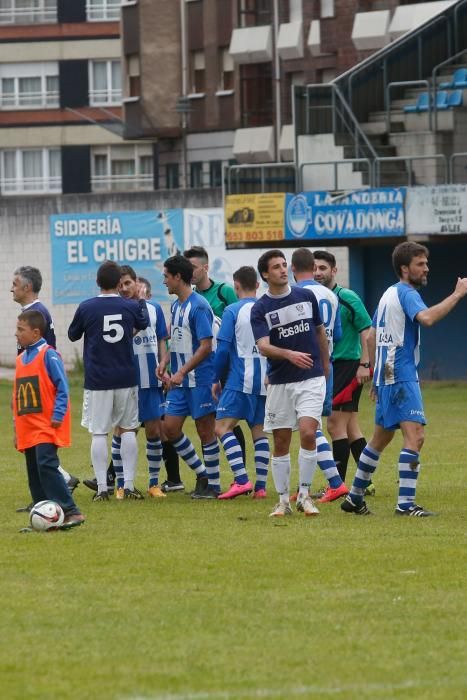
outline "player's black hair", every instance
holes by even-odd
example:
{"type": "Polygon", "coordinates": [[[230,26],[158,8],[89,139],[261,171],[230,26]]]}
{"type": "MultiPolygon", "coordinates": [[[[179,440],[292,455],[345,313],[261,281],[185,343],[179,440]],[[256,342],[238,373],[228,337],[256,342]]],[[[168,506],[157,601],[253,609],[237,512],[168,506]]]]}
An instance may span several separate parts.
{"type": "Polygon", "coordinates": [[[126,275],[130,276],[133,281],[137,281],[137,276],[135,271],[131,266],[127,265],[122,265],[121,267],[120,265],[121,277],[122,277],[126,275]]]}
{"type": "Polygon", "coordinates": [[[297,272],[309,272],[313,273],[315,261],[314,258],[314,254],[307,248],[303,247],[295,250],[292,255],[291,262],[297,272]]]}
{"type": "Polygon", "coordinates": [[[31,266],[21,266],[14,271],[14,275],[19,276],[22,280],[24,284],[30,284],[33,292],[37,295],[40,291],[42,286],[42,277],[41,273],[39,269],[31,266]]]}
{"type": "Polygon", "coordinates": [[[284,253],[280,250],[276,249],[272,249],[262,254],[258,260],[257,264],[257,268],[261,278],[264,281],[266,281],[263,275],[267,273],[269,265],[269,261],[273,258],[279,257],[286,260],[284,253]]]}
{"type": "Polygon", "coordinates": [[[233,280],[239,283],[242,288],[247,291],[251,291],[256,290],[257,280],[257,273],[253,266],[243,266],[236,270],[233,274],[233,280]]]}
{"type": "Polygon", "coordinates": [[[205,262],[202,264],[206,264],[209,262],[209,258],[207,250],[201,246],[192,246],[192,247],[184,251],[183,256],[189,259],[196,258],[202,259],[205,262]]]}
{"type": "Polygon", "coordinates": [[[183,255],[176,255],[168,258],[164,263],[164,268],[172,275],[180,274],[181,279],[187,284],[190,284],[193,276],[193,266],[189,259],[183,255]]]}
{"type": "Polygon", "coordinates": [[[105,290],[117,289],[121,276],[121,268],[116,262],[107,260],[98,268],[96,280],[99,288],[105,290]]]}
{"type": "Polygon", "coordinates": [[[332,268],[336,268],[336,260],[335,256],[331,253],[323,250],[314,251],[313,255],[315,260],[323,260],[329,264],[332,268]]]}
{"type": "Polygon", "coordinates": [[[392,263],[395,274],[399,277],[401,277],[401,266],[408,266],[414,257],[424,256],[429,257],[429,250],[423,245],[415,242],[407,241],[399,244],[394,248],[392,255],[392,263]]]}
{"type": "Polygon", "coordinates": [[[32,309],[28,309],[18,314],[18,320],[22,321],[27,324],[32,330],[39,329],[42,337],[44,337],[46,333],[47,328],[47,324],[46,320],[44,316],[40,311],[32,309]]]}

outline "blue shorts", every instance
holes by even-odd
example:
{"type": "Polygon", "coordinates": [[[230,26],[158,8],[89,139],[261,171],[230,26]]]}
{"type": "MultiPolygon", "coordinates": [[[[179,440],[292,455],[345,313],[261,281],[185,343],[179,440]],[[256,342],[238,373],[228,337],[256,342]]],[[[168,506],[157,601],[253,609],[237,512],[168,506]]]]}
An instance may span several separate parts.
{"type": "Polygon", "coordinates": [[[161,388],[155,387],[149,387],[151,388],[138,389],[138,413],[139,421],[143,422],[161,418],[163,416],[165,409],[165,397],[161,388]]]}
{"type": "Polygon", "coordinates": [[[330,416],[332,412],[333,388],[333,366],[330,361],[330,370],[329,375],[326,379],[326,391],[325,398],[323,404],[323,408],[322,415],[326,417],[330,416]]]}
{"type": "Polygon", "coordinates": [[[410,382],[400,382],[390,385],[377,387],[377,394],[375,418],[375,423],[387,430],[394,430],[400,427],[400,423],[405,421],[419,423],[425,426],[426,422],[419,382],[412,381],[410,382]]]}
{"type": "Polygon", "coordinates": [[[221,394],[216,414],[216,420],[221,420],[225,418],[234,418],[240,420],[246,420],[249,426],[260,425],[264,425],[265,408],[266,396],[261,396],[249,394],[234,390],[224,389],[221,394]]]}
{"type": "Polygon", "coordinates": [[[216,411],[216,404],[212,396],[210,385],[190,388],[186,387],[177,387],[168,391],[166,398],[166,415],[181,416],[185,417],[190,416],[194,419],[200,418],[216,411]]]}

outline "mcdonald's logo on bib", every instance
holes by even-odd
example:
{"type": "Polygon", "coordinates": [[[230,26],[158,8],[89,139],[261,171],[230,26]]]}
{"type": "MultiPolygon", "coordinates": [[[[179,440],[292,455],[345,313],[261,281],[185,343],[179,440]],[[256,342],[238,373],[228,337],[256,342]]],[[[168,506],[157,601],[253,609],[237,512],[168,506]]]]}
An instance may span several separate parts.
{"type": "Polygon", "coordinates": [[[22,377],[17,379],[17,397],[16,395],[17,413],[18,416],[34,413],[40,413],[43,411],[39,384],[39,380],[38,376],[31,376],[29,377],[22,377]]]}

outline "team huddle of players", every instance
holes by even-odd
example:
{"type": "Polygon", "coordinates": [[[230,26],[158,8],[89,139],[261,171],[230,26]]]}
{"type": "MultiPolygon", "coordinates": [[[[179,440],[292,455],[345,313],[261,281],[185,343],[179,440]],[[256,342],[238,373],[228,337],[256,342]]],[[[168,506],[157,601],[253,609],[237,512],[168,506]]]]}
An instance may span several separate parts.
{"type": "Polygon", "coordinates": [[[82,424],[91,434],[91,459],[96,477],[95,501],[109,500],[107,435],[112,434],[112,459],[115,472],[115,498],[144,498],[135,485],[138,427],[144,423],[150,498],[165,498],[167,491],[184,488],[179,478],[159,484],[165,444],[170,446],[195,474],[194,499],[230,499],[250,494],[256,499],[265,498],[269,463],[279,500],[270,515],[277,518],[292,514],[291,501],[296,501],[296,510],[312,517],[319,512],[309,490],[318,465],[329,484],[318,500],[325,503],[343,497],[342,510],[360,515],[370,514],[363,496],[375,490],[370,480],[381,453],[400,426],[404,440],[399,463],[399,493],[396,514],[422,516],[433,514],[414,502],[425,419],[416,370],[420,323],[428,326],[445,316],[467,292],[467,279],[459,279],[454,293],[428,310],[417,290],[426,283],[428,250],[419,244],[401,243],[393,252],[393,267],[399,279],[384,295],[372,321],[357,294],[336,284],[337,265],[332,253],[301,248],[293,252],[291,270],[295,283],[290,286],[288,264],[280,250],[269,250],[259,258],[256,269],[245,265],[234,272],[234,289],[209,279],[207,252],[198,246],[164,261],[164,283],[174,299],[168,328],[160,305],[148,299],[148,281],[138,280],[133,269],[107,260],[96,272],[100,294],[79,304],[67,334],[72,342],[84,337],[84,388],[82,424]],[[362,387],[370,379],[375,372],[376,411],[375,432],[368,445],[357,424],[358,404],[362,387]],[[294,430],[299,431],[298,488],[290,494],[291,438],[294,430]],[[248,473],[240,421],[247,422],[253,442],[254,468],[248,473]],[[234,476],[231,486],[222,493],[220,478],[220,445],[234,476]],[[350,493],[344,482],[350,453],[359,465],[350,493]],[[182,429],[187,418],[193,419],[201,445],[201,453],[182,429]],[[322,416],[327,416],[332,448],[321,430],[322,416]],[[267,285],[267,291],[257,299],[258,273],[267,285]],[[272,433],[272,458],[266,433],[272,433]]]}

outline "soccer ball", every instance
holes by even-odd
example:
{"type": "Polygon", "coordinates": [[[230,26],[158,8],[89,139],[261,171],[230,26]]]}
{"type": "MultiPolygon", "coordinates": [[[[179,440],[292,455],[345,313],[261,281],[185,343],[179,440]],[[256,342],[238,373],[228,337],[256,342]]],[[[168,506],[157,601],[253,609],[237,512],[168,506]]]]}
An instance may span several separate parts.
{"type": "Polygon", "coordinates": [[[37,531],[46,531],[57,530],[63,524],[65,516],[62,507],[56,502],[48,500],[44,500],[35,504],[31,510],[30,515],[30,524],[32,528],[37,531]]]}

